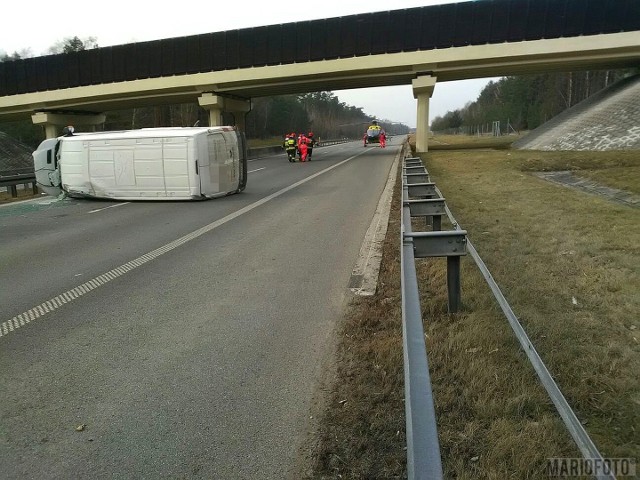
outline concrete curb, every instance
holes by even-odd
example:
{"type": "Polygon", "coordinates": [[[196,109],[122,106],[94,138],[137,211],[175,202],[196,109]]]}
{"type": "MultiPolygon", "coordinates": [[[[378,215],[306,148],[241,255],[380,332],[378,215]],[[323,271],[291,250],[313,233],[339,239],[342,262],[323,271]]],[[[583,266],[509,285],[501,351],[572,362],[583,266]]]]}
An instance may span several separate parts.
{"type": "Polygon", "coordinates": [[[383,245],[386,235],[397,174],[398,165],[409,143],[405,142],[397,154],[389,174],[388,179],[369,227],[365,235],[356,264],[352,272],[349,284],[349,288],[354,295],[363,296],[373,296],[376,291],[382,256],[383,245]]]}

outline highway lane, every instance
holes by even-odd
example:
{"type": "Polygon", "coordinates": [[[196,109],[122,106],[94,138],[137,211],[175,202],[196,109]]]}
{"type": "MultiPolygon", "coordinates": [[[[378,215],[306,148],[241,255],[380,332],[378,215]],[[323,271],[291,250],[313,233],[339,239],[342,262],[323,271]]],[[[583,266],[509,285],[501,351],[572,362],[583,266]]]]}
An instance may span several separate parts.
{"type": "Polygon", "coordinates": [[[69,199],[57,203],[50,198],[26,204],[11,205],[0,208],[0,283],[8,286],[0,290],[0,301],[4,314],[10,318],[30,308],[38,298],[50,298],[98,275],[216,220],[344,159],[345,152],[362,153],[353,143],[316,149],[314,162],[289,164],[283,154],[250,161],[248,187],[242,194],[203,202],[121,202],[69,199]]]}
{"type": "Polygon", "coordinates": [[[248,188],[241,194],[204,202],[133,202],[125,204],[69,199],[47,205],[21,204],[0,208],[0,273],[2,322],[41,307],[34,319],[0,336],[2,401],[0,405],[0,456],[5,478],[292,478],[309,425],[317,379],[331,352],[334,329],[344,310],[350,273],[391,168],[397,147],[363,149],[359,142],[315,150],[313,163],[290,164],[283,155],[251,161],[248,188]],[[81,291],[76,289],[110,271],[111,277],[81,291]],[[46,304],[64,294],[65,300],[46,304]]]}

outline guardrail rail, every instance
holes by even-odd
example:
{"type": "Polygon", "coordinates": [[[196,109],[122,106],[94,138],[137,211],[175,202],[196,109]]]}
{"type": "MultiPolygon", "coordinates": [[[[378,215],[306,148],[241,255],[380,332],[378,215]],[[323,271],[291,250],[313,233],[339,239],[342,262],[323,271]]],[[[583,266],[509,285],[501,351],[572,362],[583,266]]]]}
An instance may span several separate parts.
{"type": "MultiPolygon", "coordinates": [[[[434,404],[429,371],[415,263],[415,258],[436,257],[447,257],[448,308],[450,313],[458,312],[461,306],[460,285],[460,257],[470,253],[500,306],[530,362],[585,460],[594,460],[600,465],[605,465],[604,459],[569,405],[483,261],[453,216],[440,191],[431,180],[429,173],[419,157],[404,158],[402,184],[401,273],[402,309],[407,447],[407,471],[409,480],[427,480],[442,479],[443,475],[434,404]],[[431,226],[431,231],[412,232],[412,221],[413,217],[425,217],[427,226],[431,226]],[[443,214],[447,216],[454,229],[447,231],[441,231],[443,214]]],[[[599,480],[615,480],[615,476],[609,471],[600,471],[593,476],[599,480]]]]}
{"type": "Polygon", "coordinates": [[[13,198],[17,198],[17,186],[23,184],[24,184],[27,189],[31,184],[31,188],[34,195],[38,193],[38,189],[36,183],[35,173],[18,173],[16,174],[0,174],[0,187],[6,187],[8,192],[10,192],[13,198]]]}
{"type": "Polygon", "coordinates": [[[402,177],[401,275],[404,367],[405,375],[405,400],[407,443],[407,470],[409,480],[431,480],[442,479],[443,475],[432,390],[431,385],[415,263],[415,258],[447,257],[448,308],[451,313],[457,312],[461,306],[460,285],[460,257],[466,254],[466,232],[462,230],[442,231],[442,216],[446,214],[445,199],[439,194],[420,158],[404,158],[402,177]],[[432,227],[430,231],[413,232],[412,218],[425,217],[425,225],[432,227]]]}

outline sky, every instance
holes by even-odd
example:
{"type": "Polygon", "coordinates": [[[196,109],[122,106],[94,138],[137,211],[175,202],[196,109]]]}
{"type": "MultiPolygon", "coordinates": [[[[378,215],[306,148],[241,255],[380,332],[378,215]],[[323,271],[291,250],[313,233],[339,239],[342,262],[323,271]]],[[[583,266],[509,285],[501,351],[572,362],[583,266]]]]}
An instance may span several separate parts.
{"type": "MultiPolygon", "coordinates": [[[[84,40],[93,36],[100,47],[243,28],[406,8],[456,2],[456,0],[369,0],[358,2],[346,0],[326,0],[315,3],[274,0],[261,4],[255,1],[238,0],[226,2],[213,0],[188,0],[184,2],[153,2],[134,0],[112,0],[102,4],[59,3],[61,8],[55,8],[56,2],[40,0],[9,2],[3,9],[2,27],[0,31],[0,51],[10,54],[27,50],[33,55],[45,55],[51,46],[76,36],[84,40]]],[[[411,85],[334,91],[341,102],[360,108],[368,115],[416,127],[416,101],[413,97],[411,85]]],[[[470,101],[475,101],[483,87],[494,78],[437,83],[430,104],[430,122],[436,117],[462,107],[470,101]]]]}

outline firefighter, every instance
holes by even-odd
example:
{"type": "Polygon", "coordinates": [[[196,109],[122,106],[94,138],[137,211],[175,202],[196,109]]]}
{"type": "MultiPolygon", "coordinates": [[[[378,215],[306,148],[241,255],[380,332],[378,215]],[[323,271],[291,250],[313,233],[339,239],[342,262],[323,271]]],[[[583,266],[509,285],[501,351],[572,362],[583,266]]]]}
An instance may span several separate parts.
{"type": "Polygon", "coordinates": [[[309,131],[307,137],[307,160],[310,161],[312,160],[312,156],[313,148],[316,143],[313,132],[309,131]]]}
{"type": "Polygon", "coordinates": [[[386,146],[386,134],[384,130],[381,130],[379,136],[380,147],[383,148],[387,147],[386,146]]]}
{"type": "Polygon", "coordinates": [[[308,149],[307,146],[307,138],[304,134],[300,134],[298,138],[298,148],[300,155],[300,161],[302,162],[306,162],[307,160],[308,149]]]}
{"type": "Polygon", "coordinates": [[[295,162],[296,160],[297,147],[296,142],[296,138],[295,133],[290,133],[285,136],[285,139],[282,147],[286,150],[289,162],[295,162]]]}

